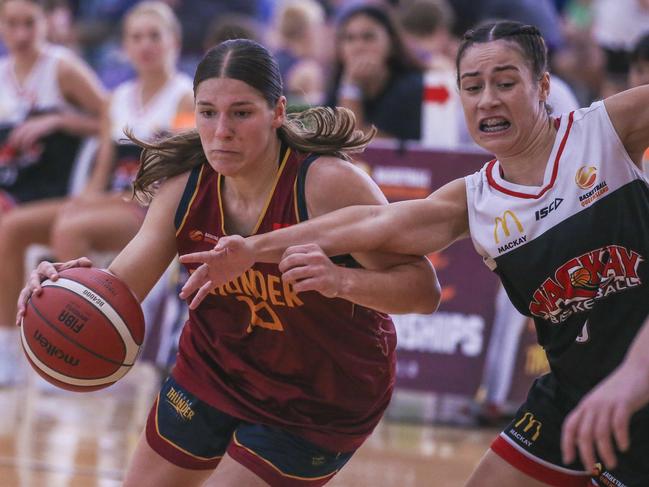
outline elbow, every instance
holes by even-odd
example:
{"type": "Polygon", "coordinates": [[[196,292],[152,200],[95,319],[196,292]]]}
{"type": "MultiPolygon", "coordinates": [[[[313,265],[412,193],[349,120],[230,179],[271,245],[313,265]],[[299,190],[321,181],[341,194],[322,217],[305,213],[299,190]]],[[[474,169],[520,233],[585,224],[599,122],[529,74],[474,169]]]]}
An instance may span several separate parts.
{"type": "Polygon", "coordinates": [[[431,285],[425,294],[419,301],[415,312],[421,314],[432,314],[436,312],[441,302],[441,287],[438,280],[435,278],[431,285]]]}

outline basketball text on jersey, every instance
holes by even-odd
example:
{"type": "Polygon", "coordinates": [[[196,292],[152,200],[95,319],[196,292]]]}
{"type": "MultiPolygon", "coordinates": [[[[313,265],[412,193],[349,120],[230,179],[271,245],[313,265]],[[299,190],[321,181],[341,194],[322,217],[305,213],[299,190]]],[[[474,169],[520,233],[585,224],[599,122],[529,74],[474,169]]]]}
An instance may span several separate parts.
{"type": "Polygon", "coordinates": [[[533,315],[550,321],[555,324],[563,322],[574,313],[590,310],[596,301],[627,289],[639,286],[642,282],[638,275],[638,265],[645,259],[637,252],[619,245],[610,245],[583,254],[566,262],[555,271],[553,277],[548,277],[533,294],[533,300],[528,307],[533,315]]]}
{"type": "MultiPolygon", "coordinates": [[[[305,303],[297,295],[290,284],[282,280],[280,276],[272,274],[266,274],[251,268],[240,276],[224,285],[216,287],[209,293],[216,296],[224,296],[233,295],[238,300],[248,305],[252,319],[246,331],[251,332],[255,326],[277,331],[283,331],[284,327],[279,317],[273,309],[274,306],[291,308],[301,306],[305,303]]],[[[191,274],[195,269],[190,269],[191,274]]]]}

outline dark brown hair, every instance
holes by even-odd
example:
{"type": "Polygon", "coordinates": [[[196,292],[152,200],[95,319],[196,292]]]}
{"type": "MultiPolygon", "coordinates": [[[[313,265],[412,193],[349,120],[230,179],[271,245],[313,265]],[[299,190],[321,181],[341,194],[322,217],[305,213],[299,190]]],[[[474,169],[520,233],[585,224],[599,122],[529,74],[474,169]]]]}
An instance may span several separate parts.
{"type": "MultiPolygon", "coordinates": [[[[338,157],[349,160],[349,154],[363,151],[377,131],[373,128],[367,133],[357,130],[353,112],[343,108],[336,109],[317,107],[289,116],[277,131],[277,135],[285,144],[299,152],[307,152],[338,157]]],[[[256,42],[248,39],[237,39],[223,42],[207,52],[197,67],[194,79],[194,95],[201,81],[214,78],[229,78],[245,82],[263,96],[269,107],[274,108],[282,95],[283,87],[278,65],[268,50],[256,42]]],[[[194,167],[207,162],[197,130],[191,130],[163,138],[154,142],[144,142],[134,137],[132,133],[126,133],[132,141],[143,148],[140,160],[141,164],[134,185],[134,194],[141,199],[151,196],[156,182],[186,172],[194,167]]]]}
{"type": "Polygon", "coordinates": [[[460,44],[456,58],[457,84],[460,85],[460,63],[467,49],[476,43],[486,43],[503,39],[515,43],[521,50],[524,58],[531,68],[534,79],[539,80],[547,70],[547,48],[544,40],[539,30],[533,26],[514,21],[500,21],[485,24],[475,29],[470,30],[465,33],[460,44]]]}

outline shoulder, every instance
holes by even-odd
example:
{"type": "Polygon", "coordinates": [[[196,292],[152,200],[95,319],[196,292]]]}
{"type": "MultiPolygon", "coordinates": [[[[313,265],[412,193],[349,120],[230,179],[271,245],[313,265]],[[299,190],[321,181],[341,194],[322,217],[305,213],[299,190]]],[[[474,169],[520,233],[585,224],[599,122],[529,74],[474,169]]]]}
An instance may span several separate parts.
{"type": "Polygon", "coordinates": [[[387,202],[384,195],[376,184],[367,173],[350,162],[332,156],[320,156],[312,164],[306,176],[305,193],[310,216],[314,217],[346,206],[369,204],[383,204],[387,202]]]}

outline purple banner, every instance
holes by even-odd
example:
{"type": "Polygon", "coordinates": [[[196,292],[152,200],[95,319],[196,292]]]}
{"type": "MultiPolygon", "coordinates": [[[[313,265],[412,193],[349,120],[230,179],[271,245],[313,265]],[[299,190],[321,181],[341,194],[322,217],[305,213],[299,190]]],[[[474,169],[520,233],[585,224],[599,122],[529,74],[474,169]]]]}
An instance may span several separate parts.
{"type": "MultiPolygon", "coordinates": [[[[473,397],[480,383],[486,348],[494,311],[494,300],[497,288],[497,278],[482,262],[482,258],[476,253],[470,240],[466,239],[454,244],[442,252],[429,256],[436,268],[442,287],[442,303],[438,311],[431,315],[404,315],[394,316],[398,334],[398,388],[473,397]]],[[[374,146],[364,153],[360,165],[366,169],[391,201],[424,197],[444,184],[477,171],[490,159],[485,153],[433,151],[429,149],[409,148],[405,150],[389,146],[380,147],[374,146]]]]}

